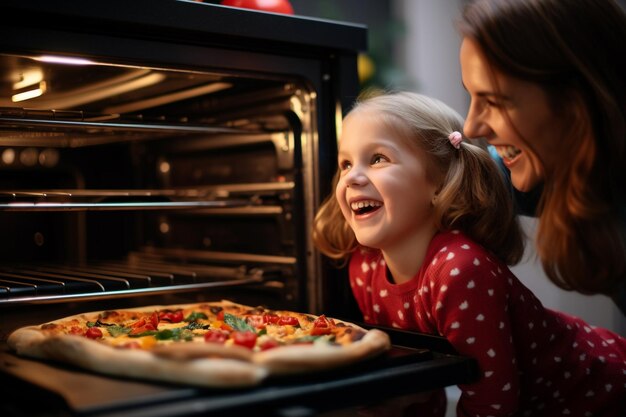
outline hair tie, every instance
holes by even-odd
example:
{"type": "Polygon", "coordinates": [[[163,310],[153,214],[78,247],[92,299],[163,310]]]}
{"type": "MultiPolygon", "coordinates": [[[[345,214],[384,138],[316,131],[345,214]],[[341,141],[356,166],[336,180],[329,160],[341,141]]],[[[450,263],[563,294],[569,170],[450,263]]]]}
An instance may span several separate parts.
{"type": "Polygon", "coordinates": [[[448,137],[448,138],[450,142],[456,149],[460,149],[460,145],[462,141],[462,134],[457,131],[453,131],[448,137]]]}

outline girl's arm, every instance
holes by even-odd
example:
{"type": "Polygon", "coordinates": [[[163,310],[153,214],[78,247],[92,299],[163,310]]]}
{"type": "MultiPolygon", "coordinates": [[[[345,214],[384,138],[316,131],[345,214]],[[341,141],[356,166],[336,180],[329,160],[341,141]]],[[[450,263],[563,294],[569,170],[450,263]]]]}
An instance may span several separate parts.
{"type": "Polygon", "coordinates": [[[508,415],[517,409],[519,384],[518,371],[507,309],[508,282],[504,274],[509,270],[499,268],[482,249],[474,248],[466,243],[455,247],[450,245],[436,256],[435,265],[430,268],[426,283],[433,286],[429,292],[424,292],[431,303],[431,316],[440,334],[447,338],[459,353],[477,359],[480,370],[480,379],[475,383],[460,386],[462,392],[457,411],[459,416],[473,416],[480,415],[503,416],[508,415]]]}

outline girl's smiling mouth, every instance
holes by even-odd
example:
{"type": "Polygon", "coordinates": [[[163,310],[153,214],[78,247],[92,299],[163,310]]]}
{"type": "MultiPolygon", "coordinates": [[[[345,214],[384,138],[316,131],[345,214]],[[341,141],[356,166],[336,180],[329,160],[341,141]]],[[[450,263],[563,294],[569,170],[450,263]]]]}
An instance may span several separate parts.
{"type": "Polygon", "coordinates": [[[376,211],[382,207],[383,203],[375,200],[365,199],[366,200],[361,200],[350,202],[350,206],[354,213],[358,216],[367,214],[372,213],[376,211]]]}

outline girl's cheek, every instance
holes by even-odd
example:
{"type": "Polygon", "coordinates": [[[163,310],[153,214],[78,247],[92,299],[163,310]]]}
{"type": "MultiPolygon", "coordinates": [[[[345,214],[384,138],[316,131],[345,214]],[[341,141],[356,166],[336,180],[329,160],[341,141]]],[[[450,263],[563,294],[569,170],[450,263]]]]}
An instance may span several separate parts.
{"type": "Polygon", "coordinates": [[[335,197],[338,204],[344,217],[347,219],[348,217],[346,210],[348,210],[347,204],[345,198],[345,188],[341,186],[341,181],[337,186],[335,192],[335,197]]]}

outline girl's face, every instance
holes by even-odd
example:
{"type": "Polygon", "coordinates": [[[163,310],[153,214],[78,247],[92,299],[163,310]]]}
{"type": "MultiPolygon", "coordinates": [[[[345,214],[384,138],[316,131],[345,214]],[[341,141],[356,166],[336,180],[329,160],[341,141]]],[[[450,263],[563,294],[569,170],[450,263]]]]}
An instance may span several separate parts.
{"type": "Polygon", "coordinates": [[[409,244],[417,237],[434,228],[431,203],[437,188],[426,178],[426,161],[421,152],[395,137],[385,129],[378,116],[373,110],[360,108],[346,117],[343,124],[343,131],[339,146],[338,160],[340,172],[340,177],[336,189],[336,198],[343,214],[360,244],[385,251],[400,248],[398,245],[409,244]]]}
{"type": "Polygon", "coordinates": [[[564,130],[559,118],[551,108],[547,95],[543,89],[536,84],[507,76],[490,66],[476,42],[469,38],[464,38],[460,51],[460,59],[463,83],[470,95],[471,101],[464,128],[466,136],[476,138],[483,137],[495,147],[511,174],[512,185],[520,191],[529,191],[539,184],[552,169],[558,154],[558,146],[567,146],[560,141],[564,130]]]}

